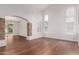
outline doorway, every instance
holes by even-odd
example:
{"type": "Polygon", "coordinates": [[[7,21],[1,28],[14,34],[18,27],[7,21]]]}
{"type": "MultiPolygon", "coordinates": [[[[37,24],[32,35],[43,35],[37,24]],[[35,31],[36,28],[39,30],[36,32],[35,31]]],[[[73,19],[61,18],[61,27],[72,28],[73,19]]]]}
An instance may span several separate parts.
{"type": "Polygon", "coordinates": [[[13,30],[14,24],[12,20],[13,19],[5,18],[5,37],[6,41],[11,43],[13,38],[13,30]]]}
{"type": "Polygon", "coordinates": [[[5,25],[6,23],[5,27],[6,25],[5,29],[6,35],[5,35],[7,42],[11,43],[15,40],[27,40],[27,37],[32,35],[32,25],[27,19],[17,16],[5,16],[5,25]]]}

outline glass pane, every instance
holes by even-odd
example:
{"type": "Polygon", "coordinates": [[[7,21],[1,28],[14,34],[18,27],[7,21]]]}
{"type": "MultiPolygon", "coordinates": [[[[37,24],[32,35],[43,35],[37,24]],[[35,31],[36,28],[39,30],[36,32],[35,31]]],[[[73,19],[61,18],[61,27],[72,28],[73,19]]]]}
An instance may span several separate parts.
{"type": "Polygon", "coordinates": [[[48,21],[48,15],[44,15],[44,21],[48,21]]]}
{"type": "Polygon", "coordinates": [[[45,25],[44,29],[45,27],[45,32],[47,32],[48,28],[48,22],[44,22],[44,27],[45,25]]]}
{"type": "Polygon", "coordinates": [[[74,17],[69,17],[71,18],[66,18],[65,22],[74,22],[74,17]]]}
{"type": "Polygon", "coordinates": [[[69,33],[74,33],[74,24],[72,23],[67,23],[66,26],[66,32],[69,33]]]}
{"type": "Polygon", "coordinates": [[[74,16],[75,12],[75,7],[68,7],[66,11],[66,16],[74,16]]]}

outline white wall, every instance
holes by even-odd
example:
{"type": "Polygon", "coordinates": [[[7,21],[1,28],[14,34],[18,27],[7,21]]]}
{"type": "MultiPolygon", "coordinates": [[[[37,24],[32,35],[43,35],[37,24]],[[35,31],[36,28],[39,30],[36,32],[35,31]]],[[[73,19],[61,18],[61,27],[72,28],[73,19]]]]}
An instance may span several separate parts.
{"type": "MultiPolygon", "coordinates": [[[[35,8],[37,7],[33,5],[0,5],[0,15],[1,17],[8,16],[14,16],[14,15],[23,17],[29,20],[32,24],[32,37],[31,35],[30,40],[33,39],[37,38],[42,37],[43,34],[42,31],[40,32],[37,31],[38,25],[39,22],[42,21],[42,14],[41,16],[42,12],[40,10],[41,8],[37,6],[39,8],[35,8]]],[[[65,25],[64,21],[65,17],[64,19],[65,15],[64,13],[65,11],[65,6],[61,5],[56,5],[58,6],[52,5],[51,7],[45,10],[45,14],[46,12],[49,16],[48,31],[46,35],[44,36],[48,37],[61,39],[72,40],[73,36],[71,35],[66,35],[65,32],[65,25]]],[[[16,32],[16,34],[18,34],[18,30],[19,30],[19,34],[22,35],[26,36],[26,32],[27,30],[26,31],[25,27],[28,28],[25,26],[24,25],[22,21],[20,24],[16,26],[15,24],[16,28],[18,28],[16,32]],[[19,28],[19,25],[23,27],[21,28],[20,26],[19,28]],[[24,30],[25,32],[23,32],[24,30]],[[20,31],[19,29],[20,28],[20,31]]],[[[41,6],[40,4],[39,6],[41,6]]]]}
{"type": "Polygon", "coordinates": [[[79,44],[79,5],[77,5],[77,30],[76,37],[78,38],[76,38],[78,41],[79,44]]]}
{"type": "Polygon", "coordinates": [[[20,22],[16,21],[13,21],[13,25],[14,23],[13,28],[13,35],[19,35],[19,26],[20,22]]]}
{"type": "MultiPolygon", "coordinates": [[[[48,16],[49,20],[48,18],[48,30],[46,35],[45,33],[45,36],[51,38],[55,38],[59,39],[72,41],[76,41],[74,38],[73,40],[75,33],[73,34],[67,34],[65,30],[67,29],[65,25],[66,25],[65,20],[65,14],[66,8],[70,7],[67,5],[68,6],[62,5],[55,5],[57,6],[53,6],[49,7],[46,11],[45,9],[45,12],[43,13],[48,14],[49,18],[48,16]]],[[[73,5],[73,7],[74,7],[74,6],[73,5]]],[[[76,20],[76,19],[75,18],[75,20],[76,20]]]]}
{"type": "MultiPolygon", "coordinates": [[[[43,20],[42,19],[41,12],[39,9],[40,8],[36,8],[32,6],[34,5],[0,5],[0,9],[1,7],[0,12],[0,16],[4,17],[5,16],[14,16],[14,15],[23,17],[29,20],[32,24],[32,36],[30,38],[32,39],[41,37],[41,32],[37,32],[37,26],[39,25],[37,25],[39,21],[43,20]]],[[[27,35],[26,34],[25,25],[23,29],[23,26],[20,31],[21,33],[19,34],[23,35],[27,35]],[[21,32],[24,31],[25,31],[25,32],[21,32]]],[[[21,24],[21,26],[22,26],[22,25],[21,24]]],[[[17,27],[17,26],[16,25],[16,27],[17,27]]]]}
{"type": "MultiPolygon", "coordinates": [[[[41,32],[37,32],[38,23],[39,23],[39,21],[41,21],[42,20],[41,11],[40,10],[41,10],[41,8],[37,6],[37,9],[35,5],[29,5],[27,4],[27,5],[17,5],[15,4],[15,5],[8,5],[8,4],[7,5],[5,4],[5,5],[0,5],[0,17],[5,17],[5,16],[20,16],[23,17],[29,20],[32,23],[32,36],[30,37],[30,39],[28,40],[35,39],[35,38],[38,38],[42,36],[41,32]]],[[[25,26],[25,24],[21,22],[21,24],[18,24],[23,27],[20,27],[15,23],[14,27],[15,26],[16,32],[14,34],[18,34],[18,30],[19,30],[19,28],[20,28],[20,30],[19,33],[20,35],[26,36],[27,33],[26,33],[27,30],[26,30],[27,26],[25,26]],[[19,28],[18,27],[19,27],[19,28]],[[25,31],[25,32],[24,32],[25,31]]],[[[43,5],[42,8],[43,8],[43,5]]],[[[2,46],[3,44],[1,46],[2,46]]],[[[40,5],[41,6],[41,5],[40,5]]],[[[14,30],[15,31],[15,30],[14,30]]],[[[1,41],[2,42],[2,41],[1,41]]],[[[6,42],[5,42],[6,43],[6,42]]],[[[5,45],[5,44],[4,44],[5,45]]]]}
{"type": "Polygon", "coordinates": [[[27,22],[23,20],[22,19],[19,23],[18,29],[19,33],[18,32],[19,35],[27,37],[27,22]]]}
{"type": "MultiPolygon", "coordinates": [[[[0,5],[0,9],[1,7],[0,12],[0,16],[4,17],[5,16],[12,16],[13,15],[25,17],[27,19],[31,22],[32,22],[32,36],[29,38],[32,39],[42,37],[42,33],[43,35],[42,31],[40,32],[37,31],[38,25],[39,22],[42,21],[42,14],[41,16],[42,12],[38,9],[40,9],[40,7],[36,8],[37,7],[33,7],[33,5],[0,5]]],[[[51,37],[61,38],[66,39],[64,38],[71,39],[72,39],[72,34],[70,38],[70,36],[65,34],[65,25],[64,21],[65,17],[64,19],[65,15],[64,13],[65,11],[65,6],[63,5],[52,5],[52,6],[48,8],[45,12],[46,13],[48,13],[49,17],[49,21],[48,28],[49,26],[48,30],[48,34],[47,32],[46,36],[51,37]]],[[[27,32],[23,33],[25,32],[22,32],[22,27],[20,30],[21,33],[20,34],[24,35],[22,34],[26,35],[26,33],[27,32]]],[[[27,30],[23,29],[23,31],[25,31],[27,30]]],[[[41,6],[40,4],[39,6],[41,6]]],[[[24,27],[25,29],[25,26],[24,27]]]]}
{"type": "Polygon", "coordinates": [[[40,25],[38,25],[41,20],[42,22],[42,18],[41,13],[36,12],[30,15],[32,17],[28,17],[26,18],[31,20],[30,21],[32,24],[32,36],[30,36],[30,39],[34,39],[37,38],[42,37],[42,31],[40,32],[38,32],[38,26],[40,25]]]}
{"type": "MultiPolygon", "coordinates": [[[[42,37],[42,32],[38,32],[37,30],[39,25],[38,24],[41,20],[42,22],[42,18],[41,13],[32,13],[34,14],[27,15],[27,18],[32,24],[32,36],[30,36],[30,40],[33,39],[37,38],[42,37]],[[30,19],[31,20],[29,20],[29,19],[30,19]]],[[[14,35],[19,35],[28,37],[27,36],[27,22],[26,21],[21,19],[21,20],[19,18],[15,18],[21,21],[19,21],[14,21],[14,35]]]]}

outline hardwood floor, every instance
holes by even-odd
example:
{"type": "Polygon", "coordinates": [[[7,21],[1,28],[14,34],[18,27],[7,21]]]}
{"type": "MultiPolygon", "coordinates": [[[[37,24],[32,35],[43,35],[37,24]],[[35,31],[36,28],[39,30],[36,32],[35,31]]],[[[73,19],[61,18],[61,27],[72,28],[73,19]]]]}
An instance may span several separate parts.
{"type": "Polygon", "coordinates": [[[17,39],[12,41],[12,43],[10,40],[10,43],[8,42],[7,46],[2,48],[0,48],[0,54],[3,55],[75,55],[79,54],[79,47],[77,43],[77,42],[64,41],[60,40],[53,39],[47,38],[38,38],[40,39],[28,40],[24,40],[20,39],[20,40],[17,39]]]}

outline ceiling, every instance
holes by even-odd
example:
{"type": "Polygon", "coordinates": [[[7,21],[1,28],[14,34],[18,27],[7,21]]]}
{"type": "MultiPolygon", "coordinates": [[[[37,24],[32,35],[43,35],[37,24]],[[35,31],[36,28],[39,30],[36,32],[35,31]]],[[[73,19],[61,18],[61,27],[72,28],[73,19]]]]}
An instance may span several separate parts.
{"type": "Polygon", "coordinates": [[[39,12],[45,10],[47,10],[45,9],[51,6],[55,7],[58,6],[62,6],[60,5],[64,6],[61,4],[62,5],[54,4],[0,4],[0,17],[13,15],[24,16],[26,16],[26,14],[29,15],[29,14],[33,14],[37,12],[41,13],[39,12]]]}
{"type": "Polygon", "coordinates": [[[0,4],[0,16],[2,16],[3,18],[3,16],[16,15],[23,15],[21,16],[28,14],[39,12],[45,9],[50,5],[48,4],[0,4]]]}
{"type": "Polygon", "coordinates": [[[6,9],[4,10],[9,9],[18,9],[16,10],[26,9],[26,12],[28,10],[32,11],[30,10],[37,10],[41,11],[48,7],[50,5],[46,4],[2,4],[1,6],[0,4],[0,9],[6,9]]]}

